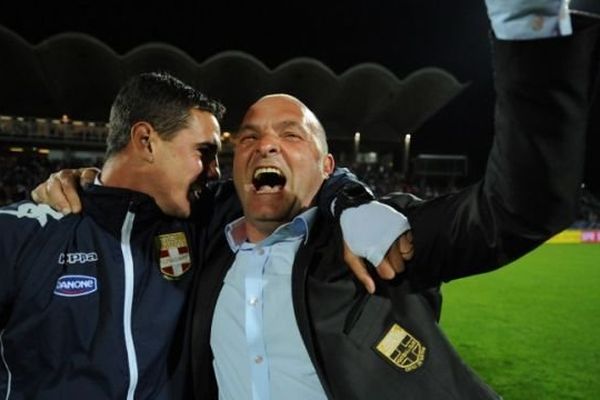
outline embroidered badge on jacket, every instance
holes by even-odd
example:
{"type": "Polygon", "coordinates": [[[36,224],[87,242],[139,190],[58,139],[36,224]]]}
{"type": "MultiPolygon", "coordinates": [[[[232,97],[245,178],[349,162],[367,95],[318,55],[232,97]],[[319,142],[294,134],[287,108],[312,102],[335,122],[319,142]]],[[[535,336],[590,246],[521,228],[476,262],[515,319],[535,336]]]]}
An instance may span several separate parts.
{"type": "Polygon", "coordinates": [[[394,323],[384,336],[375,347],[375,350],[389,362],[407,372],[413,371],[422,365],[425,357],[426,347],[399,325],[394,323]]]}
{"type": "Polygon", "coordinates": [[[173,280],[181,278],[191,267],[191,260],[186,235],[182,232],[178,232],[168,234],[160,235],[156,237],[157,246],[159,251],[159,265],[161,273],[166,279],[173,280]]]}

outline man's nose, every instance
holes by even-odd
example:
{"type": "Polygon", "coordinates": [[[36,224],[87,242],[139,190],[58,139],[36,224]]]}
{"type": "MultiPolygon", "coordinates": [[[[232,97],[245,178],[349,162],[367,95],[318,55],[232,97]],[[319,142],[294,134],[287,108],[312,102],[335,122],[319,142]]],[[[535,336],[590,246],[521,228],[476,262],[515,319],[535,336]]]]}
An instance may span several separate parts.
{"type": "Polygon", "coordinates": [[[271,134],[268,134],[260,136],[258,147],[258,152],[262,155],[266,156],[272,154],[278,153],[280,148],[279,139],[277,135],[271,134]]]}

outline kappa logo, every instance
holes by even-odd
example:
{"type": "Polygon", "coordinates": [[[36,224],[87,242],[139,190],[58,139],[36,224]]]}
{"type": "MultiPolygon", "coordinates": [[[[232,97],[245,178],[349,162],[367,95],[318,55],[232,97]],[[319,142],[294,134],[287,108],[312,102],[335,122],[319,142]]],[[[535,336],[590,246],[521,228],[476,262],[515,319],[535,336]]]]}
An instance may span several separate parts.
{"type": "Polygon", "coordinates": [[[186,273],[191,268],[191,260],[186,235],[182,232],[176,232],[157,236],[156,239],[159,255],[159,260],[160,270],[164,278],[172,280],[178,279],[186,273]]]}
{"type": "Polygon", "coordinates": [[[43,228],[45,226],[48,220],[48,217],[51,217],[57,220],[61,219],[64,215],[54,210],[46,204],[38,205],[31,203],[25,203],[18,206],[17,210],[0,210],[0,214],[7,214],[16,216],[18,218],[25,218],[36,219],[40,224],[43,228]]]}
{"type": "Polygon", "coordinates": [[[58,279],[55,287],[54,294],[66,297],[75,297],[87,295],[97,291],[97,280],[95,277],[83,275],[64,275],[58,279]]]}
{"type": "Polygon", "coordinates": [[[58,264],[62,265],[66,263],[70,265],[73,264],[85,264],[85,263],[98,261],[98,256],[96,252],[91,252],[87,253],[81,252],[74,253],[60,253],[58,259],[58,264]]]}

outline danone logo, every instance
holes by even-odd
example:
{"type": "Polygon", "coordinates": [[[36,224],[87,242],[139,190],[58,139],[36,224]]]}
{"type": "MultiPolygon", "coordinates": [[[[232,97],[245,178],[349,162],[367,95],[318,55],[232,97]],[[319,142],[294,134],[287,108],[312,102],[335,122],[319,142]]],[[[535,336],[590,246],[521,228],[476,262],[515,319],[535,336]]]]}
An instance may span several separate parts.
{"type": "Polygon", "coordinates": [[[76,297],[91,294],[97,290],[97,279],[94,277],[82,275],[66,275],[60,277],[57,281],[56,287],[54,291],[54,294],[67,297],[76,297]]]}

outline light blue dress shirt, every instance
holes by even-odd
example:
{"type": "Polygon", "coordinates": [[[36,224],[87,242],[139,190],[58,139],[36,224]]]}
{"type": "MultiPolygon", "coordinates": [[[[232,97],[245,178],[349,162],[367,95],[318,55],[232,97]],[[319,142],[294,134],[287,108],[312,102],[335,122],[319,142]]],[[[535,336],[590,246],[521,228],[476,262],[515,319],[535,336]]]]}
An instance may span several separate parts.
{"type": "Polygon", "coordinates": [[[226,227],[226,234],[230,246],[236,254],[235,261],[227,274],[215,308],[210,341],[214,356],[214,368],[219,388],[219,398],[223,400],[251,399],[255,400],[284,399],[289,400],[326,399],[324,391],[305,347],[296,323],[291,294],[291,273],[295,255],[302,242],[306,240],[317,210],[313,208],[304,212],[289,223],[279,227],[275,232],[261,242],[254,244],[246,241],[244,218],[237,220],[226,227]]]}
{"type": "MultiPolygon", "coordinates": [[[[303,342],[295,319],[291,290],[291,274],[296,253],[302,242],[307,240],[309,232],[317,212],[317,208],[311,208],[277,229],[268,237],[259,243],[248,243],[245,227],[245,219],[241,218],[227,225],[225,231],[229,246],[236,255],[233,265],[227,273],[214,311],[210,341],[214,357],[213,364],[219,388],[219,398],[223,400],[251,399],[255,400],[284,399],[288,400],[326,399],[324,391],[303,342]]],[[[344,238],[356,255],[366,257],[377,266],[396,238],[410,227],[404,216],[386,205],[375,201],[358,207],[344,210],[340,221],[344,238]]]]}

